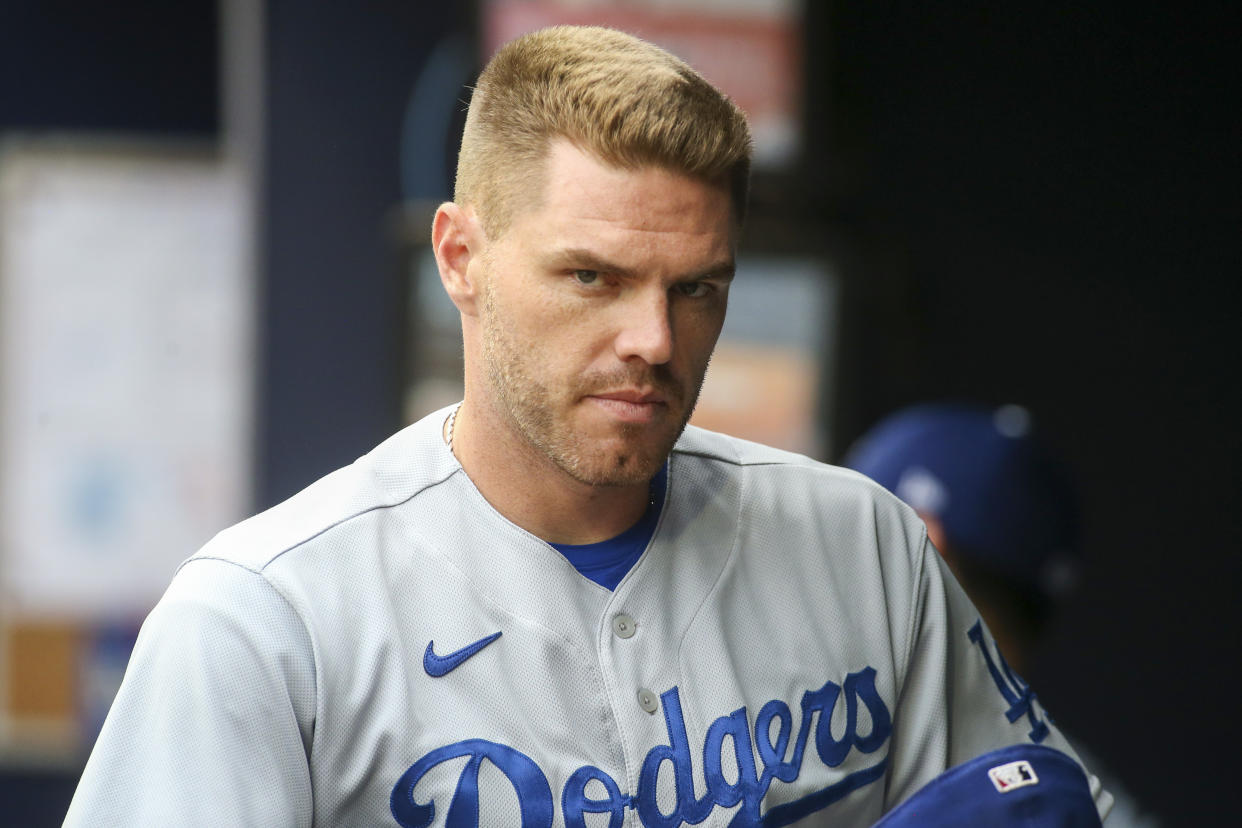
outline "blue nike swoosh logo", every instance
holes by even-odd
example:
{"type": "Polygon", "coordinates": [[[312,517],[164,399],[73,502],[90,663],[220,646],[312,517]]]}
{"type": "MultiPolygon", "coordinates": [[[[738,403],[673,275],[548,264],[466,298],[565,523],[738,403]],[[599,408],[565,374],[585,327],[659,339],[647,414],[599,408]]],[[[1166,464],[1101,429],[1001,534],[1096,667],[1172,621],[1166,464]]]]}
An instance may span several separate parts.
{"type": "Polygon", "coordinates": [[[439,656],[434,651],[434,641],[429,642],[424,654],[423,665],[427,675],[434,677],[442,677],[450,672],[501,636],[502,632],[499,631],[447,655],[439,656]]]}

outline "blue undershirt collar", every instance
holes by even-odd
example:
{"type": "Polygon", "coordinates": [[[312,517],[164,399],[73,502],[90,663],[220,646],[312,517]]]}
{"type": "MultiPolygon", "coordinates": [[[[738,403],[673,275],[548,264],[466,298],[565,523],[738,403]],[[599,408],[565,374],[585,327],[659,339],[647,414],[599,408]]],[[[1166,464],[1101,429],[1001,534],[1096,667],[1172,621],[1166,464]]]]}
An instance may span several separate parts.
{"type": "Polygon", "coordinates": [[[638,522],[617,536],[600,542],[588,544],[549,544],[556,549],[584,576],[610,590],[614,589],[643,553],[654,534],[662,510],[667,482],[667,462],[651,481],[648,507],[638,522]]]}

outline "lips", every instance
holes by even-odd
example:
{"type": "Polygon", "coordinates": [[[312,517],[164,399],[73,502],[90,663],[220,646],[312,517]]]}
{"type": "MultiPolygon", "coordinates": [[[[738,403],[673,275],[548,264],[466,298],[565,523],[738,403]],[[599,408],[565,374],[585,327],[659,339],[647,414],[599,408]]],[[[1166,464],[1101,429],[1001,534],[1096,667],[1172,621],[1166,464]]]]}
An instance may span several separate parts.
{"type": "Polygon", "coordinates": [[[591,394],[586,397],[587,401],[604,410],[613,418],[622,422],[634,424],[649,424],[654,422],[667,407],[666,396],[658,392],[626,389],[591,394]]]}
{"type": "Polygon", "coordinates": [[[649,391],[629,390],[622,390],[600,392],[589,395],[595,398],[635,404],[643,404],[666,403],[666,396],[654,390],[649,391]]]}

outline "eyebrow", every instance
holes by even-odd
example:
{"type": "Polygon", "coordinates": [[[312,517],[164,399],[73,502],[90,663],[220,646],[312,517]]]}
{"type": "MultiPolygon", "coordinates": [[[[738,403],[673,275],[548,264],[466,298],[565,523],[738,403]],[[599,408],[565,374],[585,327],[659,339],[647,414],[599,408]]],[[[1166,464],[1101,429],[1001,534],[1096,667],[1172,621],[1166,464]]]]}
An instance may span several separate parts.
{"type": "MultiPolygon", "coordinates": [[[[607,261],[591,251],[583,248],[566,248],[550,252],[543,261],[549,269],[571,268],[596,271],[613,274],[627,279],[637,277],[637,272],[629,268],[607,261]]],[[[734,277],[736,268],[735,261],[731,257],[708,266],[702,270],[677,281],[687,281],[711,278],[730,282],[734,277]]]]}

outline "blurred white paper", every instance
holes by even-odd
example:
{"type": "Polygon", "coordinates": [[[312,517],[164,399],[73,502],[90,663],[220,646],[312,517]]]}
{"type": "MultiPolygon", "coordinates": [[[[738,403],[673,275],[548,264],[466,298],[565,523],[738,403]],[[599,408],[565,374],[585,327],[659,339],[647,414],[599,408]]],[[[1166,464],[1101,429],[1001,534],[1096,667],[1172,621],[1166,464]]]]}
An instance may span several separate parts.
{"type": "Polygon", "coordinates": [[[215,158],[185,153],[17,146],[0,153],[0,575],[5,603],[21,614],[50,614],[95,619],[145,614],[166,586],[177,565],[219,529],[238,519],[249,504],[252,373],[252,290],[248,280],[249,232],[242,177],[215,158]]]}

